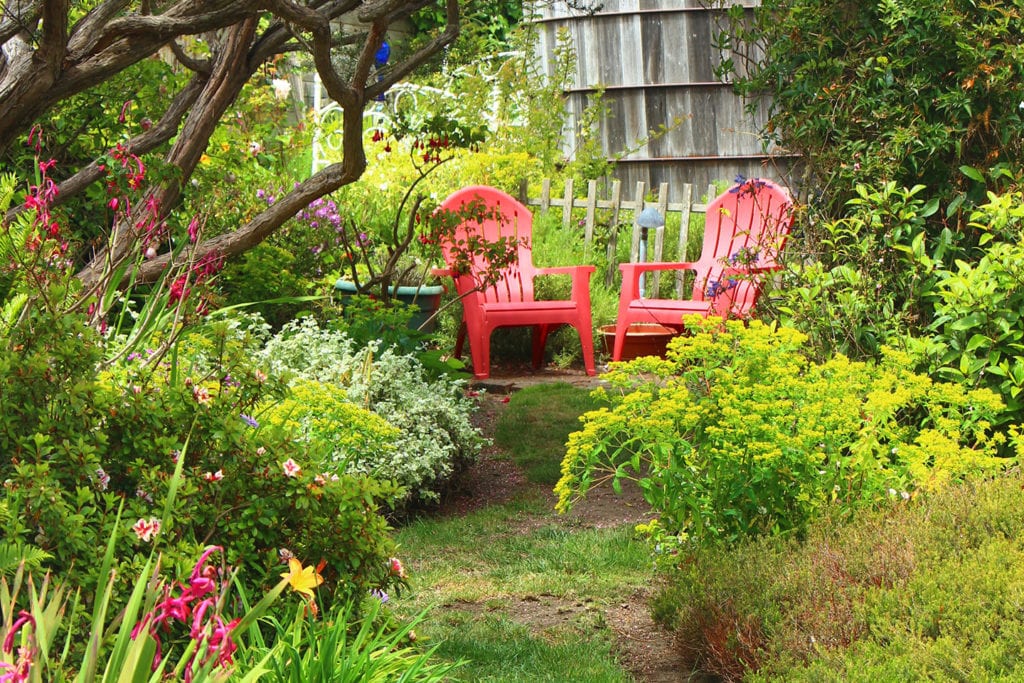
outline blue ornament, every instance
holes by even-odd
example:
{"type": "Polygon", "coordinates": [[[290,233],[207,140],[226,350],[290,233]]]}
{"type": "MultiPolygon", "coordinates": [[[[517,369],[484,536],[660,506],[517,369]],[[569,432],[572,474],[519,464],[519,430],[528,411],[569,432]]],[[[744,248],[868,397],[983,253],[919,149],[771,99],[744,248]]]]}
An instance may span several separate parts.
{"type": "Polygon", "coordinates": [[[390,56],[390,48],[389,43],[385,40],[378,49],[375,54],[375,62],[377,67],[380,68],[384,66],[388,61],[390,56]]]}

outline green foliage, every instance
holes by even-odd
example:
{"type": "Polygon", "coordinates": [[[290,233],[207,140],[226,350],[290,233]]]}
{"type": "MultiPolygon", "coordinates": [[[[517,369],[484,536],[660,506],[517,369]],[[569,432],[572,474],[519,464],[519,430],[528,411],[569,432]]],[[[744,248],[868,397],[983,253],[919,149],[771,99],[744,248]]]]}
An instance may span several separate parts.
{"type": "MultiPolygon", "coordinates": [[[[117,533],[113,532],[94,595],[94,614],[90,630],[84,634],[89,646],[81,648],[81,662],[75,665],[68,661],[70,648],[78,634],[69,617],[77,616],[78,596],[71,602],[69,586],[46,575],[37,590],[32,575],[19,570],[10,585],[0,578],[0,613],[5,645],[0,651],[0,667],[11,679],[31,683],[73,680],[77,683],[154,680],[162,676],[195,681],[223,680],[225,670],[232,668],[234,651],[243,635],[249,635],[254,621],[262,616],[288,583],[282,580],[240,618],[231,620],[227,611],[238,604],[229,598],[232,575],[206,564],[209,555],[220,548],[212,547],[203,553],[189,580],[173,582],[159,577],[159,563],[152,556],[134,578],[128,599],[115,597],[115,579],[103,580],[109,572],[117,533]],[[110,604],[127,604],[115,618],[108,618],[110,604]]],[[[258,680],[262,662],[240,671],[240,681],[258,680]]]]}
{"type": "Polygon", "coordinates": [[[260,314],[271,326],[278,328],[302,310],[305,305],[301,302],[289,303],[275,300],[290,297],[298,297],[308,294],[309,281],[303,277],[303,273],[296,267],[296,256],[290,251],[270,243],[264,242],[244,254],[238,259],[229,263],[218,279],[221,291],[225,294],[224,305],[256,304],[247,308],[260,314]]]}
{"type": "Polygon", "coordinates": [[[306,610],[299,610],[292,622],[284,624],[273,621],[276,632],[273,647],[250,649],[241,656],[253,664],[265,659],[266,680],[288,683],[386,683],[393,681],[413,683],[427,683],[449,680],[451,675],[461,664],[435,663],[432,656],[436,647],[426,650],[418,649],[414,643],[416,636],[414,629],[426,615],[422,613],[414,619],[397,627],[390,627],[379,599],[368,598],[365,610],[357,610],[352,602],[336,606],[319,618],[305,616],[306,610]]]}
{"type": "MultiPolygon", "coordinates": [[[[350,464],[363,462],[391,454],[394,449],[393,441],[398,435],[398,430],[376,414],[350,401],[344,388],[337,385],[296,378],[291,384],[289,396],[283,400],[272,404],[261,415],[264,424],[282,427],[304,443],[308,453],[340,472],[345,470],[350,464]]],[[[384,472],[384,478],[390,473],[384,472]]]]}
{"type": "Polygon", "coordinates": [[[930,372],[965,385],[987,387],[1001,394],[1007,405],[1003,420],[1016,419],[1024,402],[1024,319],[1024,197],[1019,191],[1000,195],[990,194],[990,201],[971,213],[971,225],[982,233],[982,245],[975,250],[981,257],[971,261],[956,260],[951,268],[938,270],[937,299],[934,318],[928,330],[931,334],[918,342],[914,347],[924,358],[930,372]]]}
{"type": "Polygon", "coordinates": [[[785,324],[806,332],[816,356],[821,360],[839,352],[854,358],[877,357],[883,345],[897,346],[906,332],[921,330],[931,318],[937,278],[936,269],[955,252],[956,237],[947,229],[935,240],[927,236],[926,221],[937,209],[938,199],[925,200],[923,185],[904,190],[891,182],[877,187],[857,185],[846,215],[807,230],[797,251],[792,252],[780,283],[762,298],[762,308],[785,324]]]}
{"type": "Polygon", "coordinates": [[[1020,568],[1024,518],[1019,504],[1021,481],[1018,473],[958,486],[862,515],[847,524],[831,515],[812,525],[804,543],[774,537],[745,542],[733,548],[704,548],[698,553],[677,557],[654,603],[655,618],[674,629],[685,653],[700,670],[729,681],[1017,680],[1024,669],[1020,648],[1021,616],[1011,608],[1024,586],[1020,568]]]}
{"type": "MultiPolygon", "coordinates": [[[[808,0],[771,0],[762,3],[752,22],[745,22],[741,6],[729,11],[733,21],[721,36],[721,47],[738,51],[723,67],[734,76],[742,94],[771,96],[754,102],[770,102],[770,135],[806,160],[811,183],[824,191],[824,201],[837,210],[850,198],[850,189],[866,180],[894,182],[899,186],[925,185],[939,198],[955,228],[964,228],[964,216],[954,215],[961,200],[984,200],[983,170],[996,166],[1019,168],[1024,159],[1024,119],[1021,115],[1019,83],[1024,75],[1024,47],[1018,39],[1024,29],[1024,13],[1019,2],[979,4],[950,0],[892,1],[873,3],[808,0]]],[[[943,214],[934,215],[930,223],[932,237],[943,227],[943,214]]]]}
{"type": "Polygon", "coordinates": [[[0,542],[0,577],[6,577],[12,575],[21,565],[30,572],[38,570],[41,565],[52,557],[49,553],[31,545],[18,542],[0,542]]]}
{"type": "MultiPolygon", "coordinates": [[[[279,56],[276,63],[268,63],[246,84],[238,98],[211,137],[207,148],[192,176],[187,196],[190,211],[205,216],[210,236],[231,232],[267,205],[253,193],[259,188],[285,187],[290,190],[292,182],[308,178],[310,165],[311,126],[297,112],[295,102],[287,97],[278,96],[273,82],[288,76],[279,56]]],[[[289,248],[287,234],[275,234],[269,239],[272,245],[289,248]]],[[[314,245],[304,244],[306,249],[314,245]]]]}
{"type": "MultiPolygon", "coordinates": [[[[458,62],[471,62],[481,54],[496,53],[508,50],[512,30],[523,20],[523,4],[517,0],[503,0],[486,4],[469,2],[463,9],[460,38],[451,46],[448,58],[458,62]]],[[[443,2],[438,1],[427,5],[409,18],[416,33],[413,39],[414,45],[433,36],[445,27],[446,10],[443,2]]]]}
{"type": "Polygon", "coordinates": [[[323,455],[308,451],[288,430],[258,427],[259,407],[281,395],[283,385],[251,364],[256,338],[235,321],[218,321],[179,344],[171,362],[149,364],[143,354],[131,355],[102,374],[96,373],[99,357],[97,342],[76,317],[67,315],[50,322],[12,348],[0,351],[4,415],[0,438],[9,457],[0,467],[8,516],[3,519],[5,537],[29,541],[53,555],[52,565],[78,586],[97,580],[95,564],[82,561],[113,532],[116,509],[124,504],[126,526],[152,521],[173,489],[178,492],[174,506],[156,537],[121,534],[117,548],[117,561],[138,567],[139,555],[155,543],[172,564],[209,539],[224,545],[231,561],[245,567],[250,580],[259,582],[274,574],[282,547],[303,557],[327,559],[327,575],[354,593],[387,581],[386,558],[393,553],[387,525],[377,511],[396,497],[395,487],[356,475],[336,476],[323,455]],[[181,483],[172,484],[171,472],[180,458],[184,458],[181,483]],[[298,465],[292,476],[284,465],[298,465]]]}
{"type": "MultiPolygon", "coordinates": [[[[321,329],[309,318],[285,326],[260,352],[259,358],[274,373],[286,373],[304,381],[301,386],[310,387],[306,382],[323,383],[326,387],[316,390],[320,396],[331,397],[330,405],[340,406],[336,401],[343,396],[354,405],[367,408],[397,430],[389,446],[346,459],[346,471],[372,474],[377,477],[396,481],[407,490],[409,502],[435,501],[450,479],[476,458],[484,441],[468,419],[473,406],[463,394],[463,383],[446,377],[430,378],[417,359],[388,349],[379,352],[377,343],[359,347],[344,333],[321,329]]],[[[315,404],[309,408],[318,411],[321,405],[315,404]]]]}
{"type": "Polygon", "coordinates": [[[648,529],[662,542],[733,542],[750,535],[798,533],[831,502],[848,512],[896,495],[909,495],[973,475],[996,471],[1008,463],[994,453],[1004,438],[989,434],[991,418],[1003,407],[998,397],[986,388],[968,392],[958,385],[937,383],[910,370],[907,355],[888,351],[880,364],[858,363],[839,355],[823,364],[811,363],[803,347],[807,339],[795,330],[735,321],[724,323],[692,316],[685,322],[690,333],[670,341],[669,360],[643,359],[616,367],[607,377],[616,394],[599,389],[612,406],[585,415],[583,429],[571,435],[557,490],[562,511],[600,479],[636,478],[661,519],[648,529]]]}

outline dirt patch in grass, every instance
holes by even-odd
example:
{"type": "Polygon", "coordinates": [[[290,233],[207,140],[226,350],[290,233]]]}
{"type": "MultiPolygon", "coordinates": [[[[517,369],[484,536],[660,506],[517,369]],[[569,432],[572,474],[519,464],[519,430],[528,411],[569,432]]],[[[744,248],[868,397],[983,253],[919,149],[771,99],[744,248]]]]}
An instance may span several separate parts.
{"type": "MultiPolygon", "coordinates": [[[[452,609],[475,614],[496,612],[539,633],[606,626],[614,637],[614,649],[622,664],[639,682],[662,683],[693,680],[690,669],[681,658],[672,634],[654,623],[648,609],[649,588],[632,595],[618,604],[602,605],[589,601],[568,601],[549,595],[502,597],[477,603],[457,602],[448,606],[452,609]]],[[[500,448],[489,446],[449,493],[436,514],[457,516],[492,505],[528,498],[546,500],[553,509],[555,497],[550,487],[530,483],[522,472],[500,448]]],[[[637,524],[651,519],[650,509],[637,487],[627,485],[620,496],[607,487],[591,491],[569,514],[514,522],[532,527],[554,522],[569,528],[606,528],[637,524]]],[[[490,435],[506,403],[507,392],[487,391],[479,395],[480,407],[474,418],[484,435],[490,435]]],[[[595,381],[583,375],[579,382],[595,381]]],[[[531,529],[518,527],[515,531],[526,531],[531,529]]],[[[566,381],[561,374],[555,381],[566,381]]]]}

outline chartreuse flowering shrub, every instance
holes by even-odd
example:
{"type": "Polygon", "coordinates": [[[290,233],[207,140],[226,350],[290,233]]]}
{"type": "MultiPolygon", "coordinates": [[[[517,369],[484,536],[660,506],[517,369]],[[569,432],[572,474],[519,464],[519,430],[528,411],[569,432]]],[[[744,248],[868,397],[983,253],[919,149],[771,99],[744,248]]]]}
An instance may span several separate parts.
{"type": "MultiPolygon", "coordinates": [[[[333,459],[345,458],[344,471],[371,474],[378,479],[392,480],[406,488],[408,501],[434,501],[450,478],[474,460],[484,441],[469,420],[473,404],[465,397],[462,382],[445,377],[431,378],[415,358],[388,349],[379,352],[375,344],[358,347],[343,333],[319,328],[314,320],[307,318],[287,325],[265,345],[258,358],[274,373],[291,373],[294,388],[300,392],[311,392],[325,402],[327,414],[340,409],[339,395],[344,394],[352,405],[365,407],[387,422],[397,432],[390,438],[390,446],[357,454],[347,453],[342,445],[347,427],[339,424],[336,430],[324,429],[310,435],[328,439],[333,459]]],[[[312,415],[322,409],[319,403],[311,407],[312,415]]],[[[287,412],[278,407],[275,414],[287,412]]]]}
{"type": "Polygon", "coordinates": [[[878,364],[851,361],[840,355],[820,365],[807,359],[804,334],[754,321],[748,325],[691,317],[685,322],[691,334],[672,340],[668,360],[643,359],[616,366],[607,376],[613,391],[597,390],[611,405],[584,415],[582,429],[570,436],[557,490],[559,510],[565,511],[594,484],[610,479],[616,487],[622,478],[636,478],[660,518],[647,529],[664,541],[689,539],[696,543],[736,540],[752,535],[800,532],[826,505],[835,504],[848,512],[889,497],[908,497],[972,475],[997,471],[1010,462],[995,455],[1005,437],[991,432],[989,419],[1003,408],[999,396],[986,389],[968,391],[959,385],[941,383],[909,370],[909,358],[890,350],[878,364]]]}
{"type": "Polygon", "coordinates": [[[400,431],[378,415],[352,402],[343,387],[299,378],[293,381],[288,397],[271,405],[262,413],[263,424],[281,426],[305,444],[309,454],[317,454],[325,463],[325,468],[335,475],[345,470],[349,462],[361,462],[394,451],[394,442],[400,431]]]}

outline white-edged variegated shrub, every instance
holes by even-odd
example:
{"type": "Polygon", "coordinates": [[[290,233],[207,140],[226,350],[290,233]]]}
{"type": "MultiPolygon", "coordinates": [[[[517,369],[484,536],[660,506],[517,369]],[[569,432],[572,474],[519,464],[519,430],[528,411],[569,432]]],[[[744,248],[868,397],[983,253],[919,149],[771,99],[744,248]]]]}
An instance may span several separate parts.
{"type": "Polygon", "coordinates": [[[374,343],[360,348],[342,332],[321,329],[314,320],[306,318],[291,322],[266,343],[260,359],[272,372],[297,380],[313,381],[341,386],[355,405],[368,408],[399,430],[393,448],[355,459],[347,458],[346,471],[372,474],[378,479],[392,479],[407,489],[409,502],[433,502],[454,475],[473,461],[485,442],[469,419],[474,405],[465,395],[464,381],[429,376],[415,357],[377,348],[374,343]]]}

